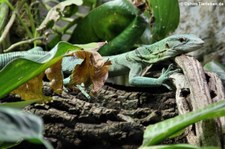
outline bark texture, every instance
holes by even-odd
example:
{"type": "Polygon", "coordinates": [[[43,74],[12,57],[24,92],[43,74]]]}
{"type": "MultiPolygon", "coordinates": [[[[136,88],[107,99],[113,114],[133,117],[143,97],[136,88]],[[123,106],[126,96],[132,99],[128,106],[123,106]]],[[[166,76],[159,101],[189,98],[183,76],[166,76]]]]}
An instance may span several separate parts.
{"type": "MultiPolygon", "coordinates": [[[[176,99],[180,115],[191,111],[195,111],[208,105],[212,103],[220,100],[224,100],[225,96],[224,88],[221,81],[216,74],[207,72],[204,71],[200,63],[194,58],[183,55],[182,56],[176,57],[175,60],[182,69],[184,74],[184,76],[180,74],[176,75],[175,73],[173,76],[177,88],[176,99]]],[[[187,138],[189,143],[197,145],[206,146],[217,146],[223,148],[224,139],[222,131],[222,127],[224,126],[224,117],[219,119],[214,119],[202,121],[193,125],[188,129],[187,134],[187,138]]]]}
{"type": "MultiPolygon", "coordinates": [[[[55,96],[53,101],[44,105],[37,104],[26,108],[26,110],[40,116],[44,119],[45,127],[45,136],[53,143],[56,148],[131,148],[137,148],[141,145],[143,137],[143,133],[145,126],[173,117],[177,114],[176,105],[174,97],[174,92],[167,92],[153,93],[154,89],[150,92],[146,92],[146,89],[137,89],[129,87],[125,88],[125,90],[112,88],[114,87],[105,86],[96,98],[89,101],[80,93],[76,96],[67,94],[63,97],[55,96]],[[142,90],[145,92],[139,92],[134,90],[142,90]]],[[[168,140],[164,142],[170,143],[178,140],[183,143],[186,139],[177,138],[179,139],[168,140]]]]}

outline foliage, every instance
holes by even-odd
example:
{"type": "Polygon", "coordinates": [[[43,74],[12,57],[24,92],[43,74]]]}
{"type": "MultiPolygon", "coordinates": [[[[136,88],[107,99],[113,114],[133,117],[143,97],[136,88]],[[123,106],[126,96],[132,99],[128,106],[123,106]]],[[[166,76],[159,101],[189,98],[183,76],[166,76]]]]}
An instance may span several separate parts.
{"type": "MultiPolygon", "coordinates": [[[[143,18],[143,12],[148,13],[147,9],[144,10],[140,9],[127,0],[116,0],[110,1],[100,5],[100,6],[95,8],[91,7],[92,10],[84,17],[79,15],[79,10],[74,12],[76,17],[71,21],[69,21],[68,25],[58,29],[54,23],[59,19],[68,18],[63,14],[65,7],[71,8],[74,4],[73,5],[68,2],[65,6],[65,2],[62,2],[57,5],[50,10],[47,16],[40,26],[39,25],[39,30],[45,30],[46,26],[52,27],[54,38],[48,42],[47,46],[51,47],[57,43],[67,31],[70,27],[76,24],[76,26],[71,35],[69,42],[74,43],[84,43],[104,41],[108,41],[108,44],[102,47],[99,51],[101,55],[111,55],[121,53],[128,51],[134,47],[134,44],[141,40],[140,38],[145,29],[147,30],[149,25],[152,32],[152,41],[156,41],[161,39],[167,36],[169,32],[174,31],[179,23],[179,12],[178,1],[176,0],[172,3],[169,2],[165,5],[161,2],[155,0],[148,4],[154,16],[154,21],[149,24],[147,24],[150,18],[150,13],[143,18]],[[60,5],[60,12],[57,9],[60,5]]],[[[99,2],[95,1],[84,1],[84,5],[95,6],[99,2]]],[[[80,1],[75,3],[80,6],[80,1]]],[[[147,36],[151,36],[150,32],[147,36]]]]}
{"type": "Polygon", "coordinates": [[[27,106],[40,101],[39,99],[32,99],[34,100],[29,100],[14,102],[8,102],[2,103],[1,102],[0,107],[10,107],[20,109],[22,109],[27,106]]]}
{"type": "Polygon", "coordinates": [[[97,92],[101,89],[105,82],[108,76],[108,70],[111,63],[109,62],[111,61],[104,61],[100,54],[97,52],[88,52],[80,51],[75,53],[76,57],[77,57],[84,60],[81,64],[76,66],[73,71],[71,76],[71,80],[70,84],[80,84],[84,83],[85,86],[89,86],[92,84],[93,84],[92,91],[93,94],[97,94],[97,92]]]}
{"type": "Polygon", "coordinates": [[[152,43],[160,40],[164,38],[169,33],[174,31],[177,27],[179,23],[179,19],[180,15],[179,10],[179,5],[177,0],[164,1],[160,0],[148,0],[149,6],[153,14],[153,17],[151,21],[150,27],[152,35],[152,43]]]}
{"type": "Polygon", "coordinates": [[[207,107],[182,115],[169,119],[166,120],[153,125],[149,125],[146,129],[144,133],[144,138],[142,146],[143,147],[149,146],[157,144],[163,140],[173,135],[190,125],[199,121],[218,117],[225,116],[225,100],[218,102],[207,106],[207,107]]]}
{"type": "Polygon", "coordinates": [[[111,55],[118,54],[122,53],[127,52],[134,46],[134,42],[135,43],[139,40],[138,36],[141,36],[145,28],[146,24],[146,23],[142,17],[140,16],[136,16],[134,19],[123,31],[110,41],[109,42],[109,43],[102,47],[99,52],[102,55],[111,55]]]}
{"type": "MultiPolygon", "coordinates": [[[[47,98],[42,93],[42,82],[43,72],[48,68],[46,74],[55,93],[61,94],[63,86],[62,83],[63,77],[61,73],[61,65],[63,56],[73,56],[78,59],[84,59],[75,68],[71,68],[73,71],[69,85],[80,84],[84,83],[87,87],[93,83],[92,90],[95,94],[103,85],[108,73],[108,69],[110,62],[103,61],[101,56],[95,51],[89,49],[95,48],[99,49],[100,55],[111,55],[128,51],[137,46],[137,43],[142,44],[141,37],[144,31],[150,29],[151,32],[146,32],[148,39],[152,43],[162,39],[177,28],[179,21],[179,11],[178,0],[163,1],[161,0],[147,0],[149,11],[146,8],[142,9],[126,0],[114,0],[103,4],[96,0],[70,0],[59,2],[52,7],[43,1],[40,2],[46,9],[49,12],[43,21],[37,16],[38,9],[32,10],[32,4],[23,0],[16,2],[16,5],[11,4],[8,0],[2,0],[0,3],[0,31],[1,35],[0,42],[0,49],[6,49],[3,51],[9,51],[21,45],[28,44],[39,44],[43,47],[53,48],[48,54],[35,58],[31,55],[21,58],[15,59],[6,65],[0,72],[0,91],[1,89],[0,98],[12,91],[18,94],[24,99],[31,99],[33,100],[13,103],[5,103],[0,105],[0,114],[2,119],[0,123],[0,141],[0,146],[11,144],[20,141],[22,138],[31,142],[45,144],[47,148],[52,148],[42,137],[43,125],[41,119],[30,114],[26,114],[17,110],[6,108],[7,106],[21,108],[27,105],[47,98]],[[12,25],[16,21],[21,25],[24,34],[21,42],[15,43],[9,47],[5,44],[10,41],[6,38],[12,25]],[[64,36],[69,34],[71,36],[68,40],[69,42],[86,45],[72,45],[66,42],[60,42],[64,36]],[[9,8],[13,12],[8,23],[6,24],[9,8]],[[80,50],[82,47],[89,51],[81,51],[73,53],[67,53],[71,50],[80,50]],[[109,41],[104,47],[99,46],[99,42],[109,41]],[[83,14],[83,6],[90,6],[83,14]],[[20,7],[24,5],[24,10],[20,7]],[[61,21],[65,22],[60,25],[61,21]]],[[[203,109],[180,116],[152,125],[148,126],[144,134],[144,140],[141,149],[154,148],[182,148],[193,149],[198,148],[191,145],[184,144],[170,145],[152,146],[173,135],[182,130],[189,125],[201,120],[223,116],[225,115],[224,107],[225,102],[221,101],[203,109]]],[[[224,69],[218,65],[210,63],[206,67],[213,70],[224,69]]],[[[22,50],[27,50],[27,47],[22,50]]]]}
{"type": "Polygon", "coordinates": [[[205,64],[204,67],[205,70],[213,72],[217,74],[220,78],[220,79],[225,80],[225,66],[220,63],[219,62],[214,60],[215,61],[211,61],[205,64]]]}
{"type": "MultiPolygon", "coordinates": [[[[43,76],[42,72],[46,69],[45,73],[50,81],[50,85],[54,92],[61,95],[63,88],[63,80],[62,67],[61,65],[63,56],[67,56],[63,59],[68,60],[66,63],[70,63],[70,59],[67,58],[68,55],[72,58],[72,62],[76,62],[76,58],[79,62],[79,59],[85,59],[80,65],[77,65],[71,76],[72,78],[70,84],[75,85],[84,83],[86,82],[78,81],[77,77],[82,80],[89,80],[89,77],[91,77],[91,82],[93,82],[93,91],[96,92],[101,88],[107,78],[109,62],[104,62],[101,56],[96,52],[104,43],[93,43],[81,45],[72,45],[66,42],[60,42],[49,52],[45,52],[45,55],[35,55],[31,53],[38,49],[38,48],[31,49],[28,54],[24,55],[20,58],[17,58],[11,61],[0,71],[0,75],[2,75],[2,78],[0,78],[0,82],[5,82],[5,79],[9,79],[10,81],[3,84],[0,88],[2,91],[1,96],[3,96],[14,89],[18,88],[12,93],[19,94],[22,99],[25,100],[39,99],[39,101],[48,101],[52,98],[44,96],[42,92],[43,84],[42,80],[43,76]],[[77,52],[75,51],[81,49],[86,49],[83,51],[77,52]],[[14,84],[8,87],[7,88],[8,83],[14,84]],[[16,82],[15,80],[20,80],[20,82],[16,82]],[[21,66],[26,65],[26,68],[21,66]],[[16,74],[16,77],[12,76],[16,74]],[[14,80],[16,83],[13,83],[14,80]],[[28,80],[31,81],[26,82],[28,80]],[[20,86],[19,88],[16,87],[20,86]],[[25,82],[27,83],[23,84],[25,82]]],[[[91,84],[86,84],[87,87],[91,84]]],[[[74,69],[72,66],[71,71],[74,69]]],[[[70,65],[64,64],[70,67],[70,65]]]]}
{"type": "Polygon", "coordinates": [[[141,147],[138,149],[218,149],[220,148],[214,147],[197,147],[193,145],[189,144],[175,144],[173,145],[158,145],[146,147],[141,147]]]}
{"type": "Polygon", "coordinates": [[[6,65],[0,72],[0,76],[1,76],[0,81],[1,87],[0,85],[1,94],[0,92],[0,97],[4,96],[13,90],[26,82],[39,74],[49,67],[54,64],[62,58],[69,51],[75,50],[79,50],[80,48],[65,42],[60,42],[47,54],[43,56],[41,56],[36,59],[31,55],[27,55],[26,57],[20,58],[15,59],[6,65]]]}
{"type": "Polygon", "coordinates": [[[32,114],[25,113],[15,109],[4,107],[0,107],[0,115],[1,119],[0,124],[0,148],[12,146],[14,143],[18,144],[18,140],[20,142],[24,140],[26,140],[30,142],[40,144],[44,144],[47,149],[52,149],[53,147],[45,140],[44,139],[42,134],[43,132],[43,124],[42,120],[38,117],[32,114]]]}
{"type": "Polygon", "coordinates": [[[134,44],[137,40],[139,39],[135,37],[141,36],[146,27],[146,23],[144,19],[139,15],[140,11],[132,4],[127,0],[114,0],[116,1],[111,1],[104,4],[94,9],[85,17],[80,21],[71,36],[70,42],[75,43],[84,43],[100,41],[108,41],[108,44],[102,47],[99,51],[101,55],[110,55],[118,53],[122,53],[128,51],[134,44]]]}
{"type": "Polygon", "coordinates": [[[56,5],[52,8],[51,9],[48,13],[46,17],[39,27],[38,26],[38,30],[42,30],[50,28],[52,28],[57,21],[62,17],[66,17],[70,16],[74,13],[75,13],[77,9],[76,8],[78,7],[73,7],[74,5],[79,6],[82,4],[82,0],[75,0],[77,1],[71,0],[66,0],[68,1],[64,1],[56,5]]]}
{"type": "Polygon", "coordinates": [[[5,25],[8,12],[9,11],[8,8],[7,4],[3,3],[0,3],[0,33],[2,33],[4,25],[5,25]]]}

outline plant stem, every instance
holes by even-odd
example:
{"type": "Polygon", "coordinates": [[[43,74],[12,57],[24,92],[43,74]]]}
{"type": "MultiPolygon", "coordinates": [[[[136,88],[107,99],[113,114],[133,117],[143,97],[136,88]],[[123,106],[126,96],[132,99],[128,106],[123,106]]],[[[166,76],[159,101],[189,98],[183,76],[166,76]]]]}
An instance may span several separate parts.
{"type": "Polygon", "coordinates": [[[0,44],[3,42],[9,32],[9,31],[15,20],[16,16],[16,12],[15,11],[12,13],[12,17],[11,15],[10,19],[5,27],[5,29],[4,29],[2,34],[0,38],[0,44]]]}
{"type": "MultiPolygon", "coordinates": [[[[26,12],[29,18],[31,24],[31,28],[33,33],[34,34],[35,30],[36,30],[34,22],[35,22],[31,11],[30,8],[26,2],[25,5],[24,4],[26,12]]],[[[33,36],[34,36],[34,35],[33,35],[33,36]]]]}
{"type": "Polygon", "coordinates": [[[28,44],[33,42],[37,40],[41,40],[45,38],[41,36],[42,37],[38,37],[31,39],[18,42],[10,46],[8,49],[4,50],[4,52],[9,52],[15,48],[19,46],[24,44],[28,44]]]}
{"type": "Polygon", "coordinates": [[[61,32],[62,34],[66,33],[68,29],[75,25],[78,20],[79,19],[74,19],[73,21],[68,23],[64,28],[62,28],[61,32]]]}
{"type": "Polygon", "coordinates": [[[3,1],[6,3],[11,10],[14,10],[15,9],[8,0],[3,1]]]}

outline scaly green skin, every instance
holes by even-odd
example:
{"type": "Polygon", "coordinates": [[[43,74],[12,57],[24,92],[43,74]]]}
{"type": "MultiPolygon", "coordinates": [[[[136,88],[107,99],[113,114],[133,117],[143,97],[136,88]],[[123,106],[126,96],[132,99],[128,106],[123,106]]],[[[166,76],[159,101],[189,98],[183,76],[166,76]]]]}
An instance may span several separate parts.
{"type": "Polygon", "coordinates": [[[44,51],[41,51],[43,50],[39,47],[36,47],[31,50],[27,51],[16,52],[12,52],[8,53],[0,54],[0,69],[1,69],[8,63],[13,60],[17,58],[21,58],[26,57],[26,58],[30,57],[32,59],[40,58],[44,55],[48,53],[44,51]]]}
{"type": "Polygon", "coordinates": [[[161,61],[173,58],[178,55],[181,54],[187,53],[198,49],[203,46],[204,41],[194,35],[188,34],[182,34],[180,35],[174,35],[166,38],[154,44],[150,45],[143,46],[133,51],[114,56],[106,57],[105,58],[111,61],[112,65],[110,66],[109,75],[110,76],[117,76],[125,74],[129,74],[129,83],[130,85],[147,87],[164,85],[167,86],[167,85],[163,83],[168,79],[171,74],[177,71],[178,70],[175,70],[171,71],[171,65],[167,70],[163,70],[161,75],[159,78],[155,78],[143,77],[141,76],[143,69],[147,67],[148,66],[161,61]]]}
{"type": "MultiPolygon", "coordinates": [[[[151,45],[147,45],[136,49],[136,50],[117,55],[114,56],[104,57],[105,60],[110,60],[112,64],[109,70],[109,77],[116,76],[124,75],[125,74],[129,74],[129,85],[148,87],[164,85],[167,86],[164,82],[168,79],[171,74],[178,70],[172,70],[171,64],[167,70],[163,70],[161,76],[157,78],[142,77],[141,75],[144,68],[155,63],[165,60],[173,58],[178,55],[193,51],[198,49],[202,46],[204,42],[199,38],[194,35],[186,34],[182,35],[174,35],[166,38],[158,42],[151,45]]],[[[7,59],[3,58],[7,56],[0,56],[0,64],[1,66],[6,64],[6,61],[13,59],[16,55],[20,55],[20,57],[26,55],[37,56],[47,52],[40,51],[36,51],[32,50],[27,52],[20,52],[20,54],[16,54],[19,52],[13,52],[8,54],[7,59]]],[[[64,73],[70,73],[77,63],[78,65],[77,59],[73,59],[71,56],[63,58],[62,68],[64,73]]],[[[69,77],[63,82],[66,84],[68,83],[69,77]]]]}

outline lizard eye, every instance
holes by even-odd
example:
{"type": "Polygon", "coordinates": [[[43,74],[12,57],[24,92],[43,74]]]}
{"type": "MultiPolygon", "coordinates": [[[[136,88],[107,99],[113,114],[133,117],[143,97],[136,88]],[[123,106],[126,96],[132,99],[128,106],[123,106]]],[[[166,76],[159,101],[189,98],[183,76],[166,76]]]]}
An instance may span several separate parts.
{"type": "Polygon", "coordinates": [[[186,40],[184,38],[180,38],[178,39],[180,42],[184,42],[186,40]]]}
{"type": "Polygon", "coordinates": [[[168,43],[166,43],[165,46],[166,48],[170,48],[168,43]]]}

